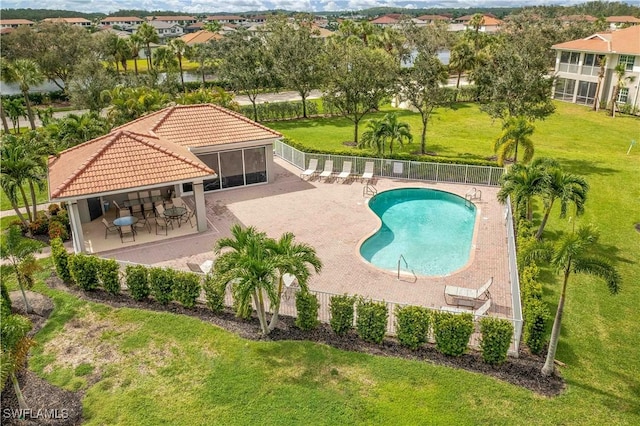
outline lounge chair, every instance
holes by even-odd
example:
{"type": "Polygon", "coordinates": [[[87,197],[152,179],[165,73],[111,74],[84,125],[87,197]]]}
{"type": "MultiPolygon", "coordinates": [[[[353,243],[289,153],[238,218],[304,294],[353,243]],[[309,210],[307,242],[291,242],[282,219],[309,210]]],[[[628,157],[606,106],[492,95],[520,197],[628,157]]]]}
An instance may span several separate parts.
{"type": "MultiPolygon", "coordinates": [[[[463,300],[474,302],[480,300],[486,300],[490,298],[489,289],[493,281],[493,277],[491,277],[483,286],[478,289],[471,289],[463,287],[450,286],[446,286],[444,291],[445,295],[445,300],[447,304],[455,304],[451,303],[447,300],[447,296],[448,296],[454,299],[463,300]]],[[[456,305],[460,305],[460,303],[455,303],[456,305]]]]}
{"type": "Polygon", "coordinates": [[[373,178],[374,166],[374,162],[366,162],[365,164],[365,168],[364,172],[361,177],[361,181],[370,180],[373,178]]]}
{"type": "Polygon", "coordinates": [[[352,169],[352,162],[350,161],[345,161],[343,164],[343,168],[342,172],[337,175],[337,180],[342,180],[342,182],[346,181],[351,175],[352,169]]]}
{"type": "Polygon", "coordinates": [[[309,162],[308,168],[303,172],[302,172],[300,176],[302,179],[314,177],[317,173],[318,161],[318,159],[311,159],[309,162]]]}
{"type": "Polygon", "coordinates": [[[470,313],[476,316],[481,316],[486,314],[490,308],[492,303],[491,299],[487,299],[477,310],[471,310],[462,308],[447,306],[442,306],[441,309],[442,311],[454,313],[470,313]]]}
{"type": "Polygon", "coordinates": [[[319,180],[322,180],[322,178],[329,178],[333,173],[333,161],[331,160],[326,160],[325,162],[324,169],[320,175],[319,176],[319,180]]]}

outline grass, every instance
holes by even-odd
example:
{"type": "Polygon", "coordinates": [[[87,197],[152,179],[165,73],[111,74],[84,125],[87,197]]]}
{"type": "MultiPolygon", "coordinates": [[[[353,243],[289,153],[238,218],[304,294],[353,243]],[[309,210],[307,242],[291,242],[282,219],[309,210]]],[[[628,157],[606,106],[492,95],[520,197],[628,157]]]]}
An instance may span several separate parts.
{"type": "MultiPolygon", "coordinates": [[[[134,59],[127,60],[127,73],[135,73],[135,67],[134,62],[138,61],[137,62],[138,68],[138,72],[148,72],[148,65],[146,57],[145,59],[141,59],[133,60],[134,59]]],[[[193,62],[186,59],[183,59],[182,63],[184,71],[193,71],[197,70],[199,66],[197,62],[193,62]]],[[[114,67],[113,61],[108,66],[114,67]]],[[[119,64],[122,73],[122,66],[119,64]]]]}
{"type": "MultiPolygon", "coordinates": [[[[624,279],[621,294],[611,297],[602,282],[575,274],[570,280],[557,359],[567,364],[560,370],[568,384],[564,394],[550,399],[485,376],[419,362],[344,352],[321,345],[301,342],[250,342],[201,321],[172,314],[113,308],[86,302],[38,283],[38,290],[53,297],[56,307],[49,322],[36,337],[39,344],[30,360],[30,368],[55,384],[71,389],[85,389],[84,413],[87,424],[246,424],[257,421],[263,424],[549,424],[640,424],[640,322],[638,318],[640,270],[640,235],[632,227],[640,218],[638,203],[640,196],[640,148],[625,155],[630,141],[638,135],[640,120],[628,117],[611,118],[579,106],[559,103],[557,114],[537,124],[533,137],[537,156],[553,156],[573,172],[585,175],[591,186],[583,222],[592,222],[600,227],[602,253],[615,262],[624,279]],[[64,341],[78,338],[90,355],[94,349],[103,356],[75,356],[72,365],[64,341]],[[97,383],[88,386],[92,374],[100,374],[97,383]]],[[[455,111],[439,111],[440,120],[434,119],[430,150],[484,157],[491,155],[492,142],[500,127],[470,104],[455,111]]],[[[335,119],[279,123],[271,126],[303,143],[335,145],[349,139],[350,125],[335,119]]],[[[544,270],[545,302],[555,312],[560,281],[553,271],[544,270]]],[[[569,220],[560,220],[554,211],[544,236],[551,241],[573,226],[569,220]]]]}
{"type": "MultiPolygon", "coordinates": [[[[36,186],[36,200],[38,204],[45,203],[49,201],[48,195],[48,191],[45,185],[44,190],[40,191],[36,186]]],[[[0,210],[13,210],[12,206],[8,198],[3,191],[0,191],[0,210]]],[[[31,197],[28,185],[24,185],[24,189],[29,203],[32,209],[31,202],[31,197]]],[[[21,195],[18,192],[18,206],[23,207],[24,205],[21,195]]]]}

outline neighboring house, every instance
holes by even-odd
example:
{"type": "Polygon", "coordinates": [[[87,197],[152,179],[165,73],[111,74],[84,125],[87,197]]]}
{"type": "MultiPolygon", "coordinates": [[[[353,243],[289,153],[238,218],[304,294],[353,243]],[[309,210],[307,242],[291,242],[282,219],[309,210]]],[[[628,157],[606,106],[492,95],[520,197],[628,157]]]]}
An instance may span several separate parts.
{"type": "Polygon", "coordinates": [[[175,24],[183,26],[187,26],[193,24],[197,22],[196,18],[192,16],[156,16],[151,22],[155,21],[168,23],[171,24],[175,24]]]}
{"type": "Polygon", "coordinates": [[[624,104],[631,104],[639,108],[640,48],[640,25],[611,32],[597,33],[585,38],[558,44],[551,47],[557,52],[556,58],[555,73],[557,77],[554,85],[553,96],[556,99],[586,105],[594,105],[598,83],[598,77],[600,70],[599,61],[601,57],[606,57],[606,65],[605,74],[602,80],[599,99],[602,106],[606,106],[612,95],[617,79],[613,69],[619,64],[624,64],[627,71],[626,75],[635,77],[635,81],[620,91],[617,102],[624,104]]]}
{"type": "Polygon", "coordinates": [[[217,22],[221,24],[241,24],[246,23],[247,19],[243,17],[235,15],[212,15],[205,18],[205,22],[217,22]]]}
{"type": "Polygon", "coordinates": [[[281,138],[281,134],[222,107],[209,104],[170,107],[147,115],[115,129],[108,134],[66,150],[48,160],[49,197],[52,202],[67,202],[75,252],[87,252],[82,225],[103,218],[104,204],[113,200],[122,203],[130,192],[160,189],[164,195],[171,189],[179,196],[187,194],[194,195],[197,231],[204,232],[208,229],[204,196],[205,192],[273,182],[273,142],[281,138]]]}
{"type": "Polygon", "coordinates": [[[72,25],[84,27],[90,27],[92,24],[92,22],[84,18],[79,17],[81,18],[47,18],[43,19],[43,22],[47,22],[66,23],[72,25]]]}
{"type": "Polygon", "coordinates": [[[386,26],[392,27],[398,24],[402,16],[401,14],[386,14],[370,21],[370,23],[376,26],[383,27],[388,27],[386,26]]]}
{"type": "MultiPolygon", "coordinates": [[[[491,33],[499,31],[499,30],[504,23],[505,22],[491,15],[486,14],[482,15],[482,19],[481,24],[478,30],[480,32],[487,33],[491,33]]],[[[453,19],[448,30],[452,31],[475,30],[471,23],[474,15],[466,15],[461,17],[453,19]]]]}
{"type": "Polygon", "coordinates": [[[115,26],[113,25],[122,26],[136,26],[142,24],[145,20],[135,17],[108,17],[101,20],[100,23],[101,26],[115,26]]]}
{"type": "Polygon", "coordinates": [[[246,23],[248,23],[260,25],[266,23],[267,19],[267,16],[265,15],[256,15],[249,18],[246,21],[246,23]]]}
{"type": "Polygon", "coordinates": [[[170,23],[154,20],[147,23],[152,26],[157,30],[158,36],[162,39],[166,38],[179,37],[184,34],[184,29],[178,24],[174,23],[170,23]]]}
{"type": "Polygon", "coordinates": [[[99,31],[93,34],[98,34],[104,32],[113,34],[119,37],[120,38],[128,38],[132,35],[131,32],[119,30],[113,28],[109,26],[104,26],[106,27],[101,27],[99,31]]]}
{"type": "Polygon", "coordinates": [[[21,26],[33,26],[35,23],[29,20],[23,19],[0,19],[0,29],[13,28],[17,28],[21,26]]]}
{"type": "Polygon", "coordinates": [[[619,29],[623,27],[634,26],[640,24],[640,19],[633,16],[611,16],[606,18],[606,22],[609,24],[611,30],[619,29]]]}
{"type": "Polygon", "coordinates": [[[204,22],[197,22],[195,23],[184,27],[184,33],[186,34],[193,33],[198,31],[203,30],[204,22]]]}
{"type": "Polygon", "coordinates": [[[590,15],[564,15],[566,16],[561,16],[557,18],[563,25],[567,25],[576,22],[596,22],[597,20],[598,19],[590,15]]]}
{"type": "Polygon", "coordinates": [[[426,23],[427,24],[434,24],[438,22],[450,23],[451,19],[449,17],[441,15],[423,15],[416,18],[417,19],[426,23]]]}
{"type": "Polygon", "coordinates": [[[211,41],[215,41],[219,40],[223,38],[223,36],[217,33],[212,32],[205,30],[201,30],[196,32],[185,34],[179,38],[184,41],[187,45],[192,45],[206,43],[211,41]]]}

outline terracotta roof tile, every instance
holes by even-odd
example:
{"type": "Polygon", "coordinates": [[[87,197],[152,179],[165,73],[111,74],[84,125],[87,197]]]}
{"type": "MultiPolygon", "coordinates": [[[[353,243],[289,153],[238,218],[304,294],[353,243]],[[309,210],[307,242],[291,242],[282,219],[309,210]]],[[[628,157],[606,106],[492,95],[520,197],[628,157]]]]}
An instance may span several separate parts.
{"type": "Polygon", "coordinates": [[[609,33],[598,33],[585,38],[557,44],[552,46],[553,49],[564,50],[570,50],[609,53],[627,54],[636,55],[640,55],[640,26],[634,26],[609,33]]]}
{"type": "Polygon", "coordinates": [[[192,16],[186,16],[182,15],[184,16],[156,16],[154,19],[158,21],[188,21],[195,20],[196,18],[192,16]]]}
{"type": "Polygon", "coordinates": [[[640,23],[640,19],[633,16],[611,16],[606,18],[606,22],[615,23],[630,23],[636,24],[640,23]]]}
{"type": "Polygon", "coordinates": [[[180,37],[186,44],[191,45],[196,44],[205,43],[211,40],[218,40],[224,37],[217,33],[212,32],[205,30],[201,30],[192,33],[186,34],[180,37]]]}
{"type": "Polygon", "coordinates": [[[120,130],[77,146],[62,152],[58,157],[49,157],[49,182],[51,199],[62,198],[105,192],[182,180],[211,176],[215,173],[186,148],[172,144],[157,137],[120,130]]]}

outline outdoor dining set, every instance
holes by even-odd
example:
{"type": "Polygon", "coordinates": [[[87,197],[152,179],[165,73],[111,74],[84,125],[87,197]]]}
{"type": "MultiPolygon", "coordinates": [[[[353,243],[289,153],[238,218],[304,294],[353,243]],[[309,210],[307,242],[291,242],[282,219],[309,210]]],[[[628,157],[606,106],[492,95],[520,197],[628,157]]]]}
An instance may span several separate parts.
{"type": "Polygon", "coordinates": [[[109,233],[116,233],[120,236],[121,242],[125,243],[125,237],[130,236],[135,242],[135,237],[139,228],[146,228],[150,234],[154,224],[157,236],[163,229],[166,236],[169,228],[174,229],[175,224],[179,227],[188,222],[193,228],[194,211],[179,197],[166,200],[161,196],[160,190],[129,192],[122,206],[114,200],[113,204],[116,210],[116,217],[111,224],[103,217],[102,222],[105,227],[105,240],[109,233]]]}

